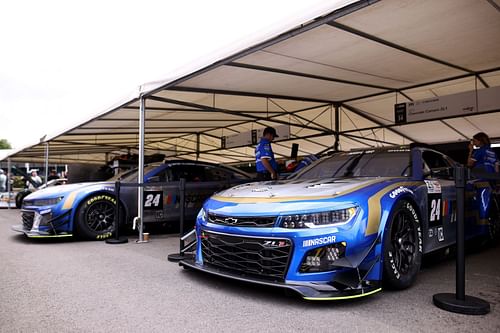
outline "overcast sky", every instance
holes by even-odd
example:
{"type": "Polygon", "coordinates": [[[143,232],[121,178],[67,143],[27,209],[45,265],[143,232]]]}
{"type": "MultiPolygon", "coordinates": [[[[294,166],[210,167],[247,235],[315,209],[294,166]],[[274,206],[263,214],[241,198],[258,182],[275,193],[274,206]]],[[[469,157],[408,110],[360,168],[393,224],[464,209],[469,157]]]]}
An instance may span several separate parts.
{"type": "Polygon", "coordinates": [[[17,1],[0,0],[1,7],[0,26],[1,45],[0,58],[0,139],[7,139],[15,149],[35,143],[46,134],[50,137],[93,117],[129,95],[143,83],[165,79],[190,67],[218,56],[239,50],[250,41],[260,41],[257,37],[281,32],[285,22],[291,21],[295,25],[303,23],[303,17],[314,17],[349,1],[343,0],[279,0],[245,1],[241,0],[181,1],[126,0],[114,1],[21,0],[17,1]]]}

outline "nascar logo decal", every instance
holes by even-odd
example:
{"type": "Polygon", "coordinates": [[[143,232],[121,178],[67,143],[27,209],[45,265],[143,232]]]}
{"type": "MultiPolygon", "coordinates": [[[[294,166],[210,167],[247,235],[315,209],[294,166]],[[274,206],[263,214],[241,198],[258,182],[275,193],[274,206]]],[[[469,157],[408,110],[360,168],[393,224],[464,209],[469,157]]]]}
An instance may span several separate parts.
{"type": "Polygon", "coordinates": [[[336,237],[335,235],[331,235],[329,236],[321,237],[312,239],[304,240],[302,244],[303,247],[307,247],[319,245],[327,244],[336,242],[336,237]]]}

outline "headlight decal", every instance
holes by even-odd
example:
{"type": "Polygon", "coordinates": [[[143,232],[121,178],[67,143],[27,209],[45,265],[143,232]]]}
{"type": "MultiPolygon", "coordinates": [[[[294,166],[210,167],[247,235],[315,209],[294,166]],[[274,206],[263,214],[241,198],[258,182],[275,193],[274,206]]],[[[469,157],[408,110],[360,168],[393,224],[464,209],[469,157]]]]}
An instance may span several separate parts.
{"type": "Polygon", "coordinates": [[[76,191],[72,191],[66,199],[62,208],[63,209],[71,209],[75,200],[76,196],[79,193],[76,191]]]}
{"type": "Polygon", "coordinates": [[[64,197],[63,196],[59,196],[61,197],[46,199],[40,199],[32,200],[31,204],[29,205],[36,206],[51,206],[55,205],[61,201],[62,201],[64,197]]]}

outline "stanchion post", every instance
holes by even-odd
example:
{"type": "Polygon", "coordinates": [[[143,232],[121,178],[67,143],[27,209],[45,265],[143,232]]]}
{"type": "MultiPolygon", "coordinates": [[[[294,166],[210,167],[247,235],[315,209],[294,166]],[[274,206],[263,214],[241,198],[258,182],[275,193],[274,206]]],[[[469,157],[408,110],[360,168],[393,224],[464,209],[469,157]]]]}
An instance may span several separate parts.
{"type": "Polygon", "coordinates": [[[464,166],[459,165],[455,167],[455,182],[457,201],[457,222],[456,226],[457,230],[456,235],[457,252],[456,265],[456,293],[441,293],[433,295],[433,303],[438,307],[444,310],[461,314],[476,315],[482,315],[487,314],[490,310],[490,304],[479,298],[465,295],[465,206],[465,185],[468,178],[468,173],[464,166]]]}
{"type": "Polygon", "coordinates": [[[181,177],[179,186],[180,194],[180,222],[179,220],[180,225],[179,248],[179,253],[171,254],[168,255],[168,260],[174,262],[180,261],[180,260],[184,259],[184,255],[183,251],[184,245],[184,241],[182,237],[184,233],[184,226],[185,204],[185,179],[181,177]]]}
{"type": "Polygon", "coordinates": [[[106,240],[106,243],[111,244],[121,244],[126,243],[128,242],[128,238],[124,237],[120,238],[119,234],[120,222],[119,224],[120,218],[120,190],[121,184],[119,180],[118,179],[115,183],[115,196],[116,200],[115,209],[115,215],[114,224],[115,234],[115,238],[110,238],[106,240]]]}
{"type": "Polygon", "coordinates": [[[465,194],[466,176],[466,169],[463,167],[457,167],[455,170],[456,201],[458,209],[457,214],[457,221],[456,242],[457,246],[456,271],[456,299],[463,301],[465,300],[465,231],[465,194]]]}

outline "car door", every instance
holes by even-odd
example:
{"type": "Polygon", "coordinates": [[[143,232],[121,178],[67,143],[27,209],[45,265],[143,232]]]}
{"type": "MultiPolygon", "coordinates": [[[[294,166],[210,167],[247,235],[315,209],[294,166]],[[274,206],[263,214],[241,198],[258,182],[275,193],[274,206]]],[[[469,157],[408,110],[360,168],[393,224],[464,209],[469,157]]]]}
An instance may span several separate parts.
{"type": "Polygon", "coordinates": [[[161,222],[165,220],[165,209],[167,192],[165,186],[167,179],[168,170],[167,166],[162,165],[150,172],[145,179],[144,194],[143,196],[144,222],[161,222]]]}
{"type": "Polygon", "coordinates": [[[422,156],[424,163],[424,175],[426,176],[424,180],[427,188],[427,214],[426,218],[427,222],[426,238],[425,247],[427,252],[453,244],[456,239],[456,191],[453,173],[454,167],[454,162],[443,154],[430,150],[424,150],[422,156]]]}

